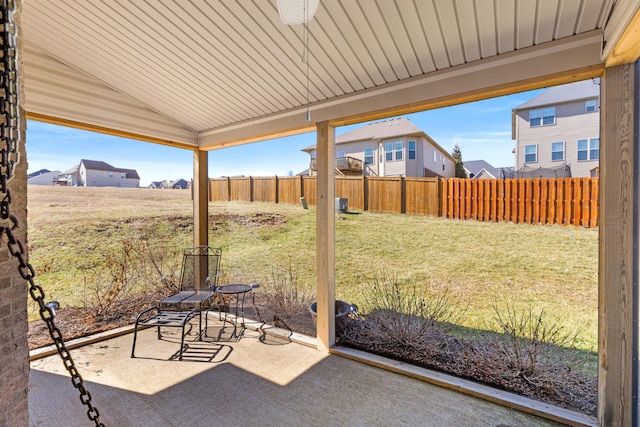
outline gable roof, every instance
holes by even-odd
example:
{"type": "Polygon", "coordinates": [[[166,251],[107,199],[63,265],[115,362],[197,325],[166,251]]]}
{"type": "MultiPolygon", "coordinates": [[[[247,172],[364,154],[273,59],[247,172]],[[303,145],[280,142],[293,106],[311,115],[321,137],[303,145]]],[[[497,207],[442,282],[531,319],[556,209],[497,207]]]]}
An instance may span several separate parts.
{"type": "Polygon", "coordinates": [[[347,132],[335,137],[335,143],[338,144],[366,140],[380,140],[409,135],[425,134],[420,128],[415,125],[407,118],[398,118],[370,123],[347,132]]]}
{"type": "Polygon", "coordinates": [[[499,172],[497,168],[494,167],[487,162],[483,160],[473,160],[471,161],[463,161],[463,166],[469,173],[469,177],[473,176],[477,176],[483,169],[494,177],[497,177],[499,172]]]}
{"type": "Polygon", "coordinates": [[[543,106],[563,103],[586,99],[598,98],[600,95],[600,84],[595,80],[587,80],[553,87],[552,87],[537,96],[514,108],[513,111],[543,106]]]}
{"type": "Polygon", "coordinates": [[[105,162],[101,161],[97,161],[91,160],[81,159],[80,164],[84,164],[85,169],[106,171],[123,173],[127,173],[127,178],[132,179],[140,179],[140,178],[136,170],[130,169],[117,168],[105,162]]]}

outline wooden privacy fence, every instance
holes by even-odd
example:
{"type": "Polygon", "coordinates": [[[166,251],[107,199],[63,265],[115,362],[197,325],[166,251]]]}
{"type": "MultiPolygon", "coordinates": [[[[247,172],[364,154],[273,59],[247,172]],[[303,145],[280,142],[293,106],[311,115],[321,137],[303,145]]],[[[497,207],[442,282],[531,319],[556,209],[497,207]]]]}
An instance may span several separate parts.
{"type": "MultiPolygon", "coordinates": [[[[370,177],[335,176],[336,197],[347,198],[349,209],[377,212],[400,213],[482,221],[545,224],[577,225],[585,227],[596,227],[598,223],[598,178],[526,179],[488,180],[389,177],[370,177]]],[[[316,177],[312,176],[275,177],[243,177],[210,179],[210,201],[241,201],[298,204],[301,197],[305,197],[307,204],[312,206],[316,204],[316,177]]]]}
{"type": "Polygon", "coordinates": [[[573,225],[587,227],[597,227],[599,218],[598,189],[598,178],[556,178],[552,179],[518,179],[496,180],[442,179],[441,212],[443,217],[459,219],[473,219],[481,221],[546,224],[573,225]]]}

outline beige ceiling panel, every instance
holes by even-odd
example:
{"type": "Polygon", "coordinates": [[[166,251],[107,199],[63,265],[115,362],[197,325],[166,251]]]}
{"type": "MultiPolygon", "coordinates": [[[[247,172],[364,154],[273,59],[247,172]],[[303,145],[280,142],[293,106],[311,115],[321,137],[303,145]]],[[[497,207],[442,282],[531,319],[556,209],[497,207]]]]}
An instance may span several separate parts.
{"type": "Polygon", "coordinates": [[[512,0],[496,0],[496,4],[495,8],[496,12],[496,22],[498,54],[501,54],[513,51],[516,46],[515,42],[516,38],[516,30],[515,11],[516,3],[512,0]]]}
{"type": "Polygon", "coordinates": [[[400,56],[397,61],[404,64],[404,69],[408,72],[407,76],[414,76],[422,74],[422,70],[416,54],[412,41],[416,28],[405,25],[405,16],[415,14],[412,2],[404,2],[400,4],[393,2],[383,1],[379,3],[380,7],[380,11],[385,21],[395,48],[391,51],[397,51],[400,56]]]}
{"type": "Polygon", "coordinates": [[[614,0],[583,0],[583,7],[580,14],[576,28],[577,32],[580,33],[592,28],[598,27],[603,28],[607,17],[607,14],[611,7],[611,5],[614,0]]]}
{"type": "Polygon", "coordinates": [[[564,0],[559,4],[559,8],[558,12],[559,16],[555,33],[555,38],[567,37],[573,35],[578,25],[578,20],[580,16],[581,7],[583,2],[582,0],[564,0]]]}
{"type": "MultiPolygon", "coordinates": [[[[323,117],[360,115],[336,102],[388,88],[414,78],[529,47],[562,35],[601,29],[613,6],[611,0],[321,0],[317,14],[309,24],[309,70],[302,60],[304,45],[303,25],[287,26],[279,18],[276,0],[156,0],[152,1],[100,0],[24,0],[22,17],[25,39],[61,63],[83,73],[117,93],[124,94],[150,110],[196,132],[218,129],[247,129],[247,123],[275,123],[272,118],[305,111],[308,99],[314,108],[323,104],[323,117]]],[[[636,6],[639,0],[618,0],[611,21],[608,34],[616,39],[615,22],[625,22],[628,8],[636,6]]],[[[294,132],[309,126],[295,121],[294,132]]],[[[289,122],[279,132],[292,132],[289,122]]]]}
{"type": "Polygon", "coordinates": [[[437,69],[442,69],[450,67],[451,63],[440,27],[440,23],[432,1],[417,1],[416,5],[431,52],[436,68],[437,69]]]}
{"type": "Polygon", "coordinates": [[[148,137],[152,139],[160,139],[197,146],[197,133],[172,120],[153,111],[129,96],[119,93],[86,75],[62,64],[49,57],[44,53],[32,47],[24,48],[25,99],[28,113],[35,115],[98,126],[148,137]]]}
{"type": "MultiPolygon", "coordinates": [[[[551,80],[556,84],[588,78],[598,75],[603,71],[603,64],[599,61],[601,31],[595,31],[576,38],[557,41],[470,63],[464,66],[436,72],[402,81],[395,84],[345,96],[331,101],[321,102],[311,106],[312,121],[336,121],[341,124],[441,107],[459,102],[478,100],[485,96],[496,96],[540,87],[551,80]]],[[[216,149],[262,139],[268,135],[278,135],[296,133],[313,129],[312,124],[306,123],[304,110],[300,109],[224,128],[214,129],[201,133],[200,144],[203,149],[216,149]]]]}
{"type": "Polygon", "coordinates": [[[556,32],[556,28],[558,5],[558,0],[539,0],[537,6],[537,18],[536,22],[537,26],[535,35],[534,44],[541,44],[553,40],[556,32]]]}
{"type": "Polygon", "coordinates": [[[351,45],[345,36],[343,27],[338,24],[332,15],[327,14],[325,8],[321,7],[315,12],[318,17],[318,24],[314,25],[314,29],[321,29],[313,34],[318,34],[321,30],[324,34],[325,43],[320,45],[323,50],[328,50],[334,52],[332,61],[336,69],[348,87],[345,87],[345,93],[357,91],[373,85],[371,80],[361,62],[353,50],[351,45]],[[326,15],[321,19],[322,15],[326,15]]]}
{"type": "MultiPolygon", "coordinates": [[[[385,83],[384,77],[377,66],[374,59],[369,50],[368,44],[366,44],[353,23],[352,16],[348,14],[343,3],[337,3],[335,11],[337,12],[330,15],[330,19],[333,20],[351,49],[341,53],[347,56],[358,74],[359,79],[365,88],[380,85],[385,83]]],[[[326,8],[319,8],[317,14],[319,20],[326,8]]]]}
{"type": "Polygon", "coordinates": [[[533,1],[526,1],[518,3],[516,22],[517,29],[516,36],[516,48],[520,49],[534,44],[536,29],[537,2],[533,1]]]}
{"type": "Polygon", "coordinates": [[[453,2],[449,0],[438,0],[434,2],[444,41],[444,43],[448,56],[451,65],[457,65],[465,63],[465,57],[462,45],[461,36],[459,29],[459,24],[453,2]],[[447,25],[442,25],[445,21],[447,25]]]}
{"type": "Polygon", "coordinates": [[[458,17],[458,24],[460,31],[460,35],[465,58],[467,62],[474,61],[482,58],[480,51],[480,46],[478,38],[479,31],[476,19],[477,18],[474,0],[458,0],[456,3],[456,14],[458,17]]]}
{"type": "Polygon", "coordinates": [[[478,2],[478,6],[476,9],[476,18],[478,22],[478,26],[480,49],[481,58],[486,58],[497,54],[496,26],[494,8],[492,2],[488,3],[484,2],[478,2]]]}
{"type": "Polygon", "coordinates": [[[385,83],[396,81],[397,77],[395,71],[390,62],[383,49],[378,32],[386,33],[386,28],[378,28],[373,26],[369,19],[370,10],[374,8],[377,12],[377,6],[376,2],[370,1],[362,2],[350,1],[343,3],[344,10],[348,15],[352,24],[362,39],[366,41],[366,49],[372,57],[374,65],[383,77],[385,83]]]}
{"type": "Polygon", "coordinates": [[[421,21],[415,2],[413,2],[404,6],[402,16],[405,27],[411,36],[411,42],[422,73],[430,72],[436,70],[429,45],[424,30],[424,26],[421,21]]]}

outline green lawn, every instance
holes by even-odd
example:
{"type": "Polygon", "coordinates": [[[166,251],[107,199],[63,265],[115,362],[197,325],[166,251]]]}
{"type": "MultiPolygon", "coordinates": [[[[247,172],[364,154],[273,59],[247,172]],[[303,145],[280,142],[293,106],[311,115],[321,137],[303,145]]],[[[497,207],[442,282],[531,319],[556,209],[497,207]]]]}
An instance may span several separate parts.
{"type": "MultiPolygon", "coordinates": [[[[573,227],[499,224],[404,215],[355,212],[338,216],[336,220],[336,296],[367,310],[364,295],[375,278],[390,277],[407,286],[416,286],[425,296],[438,294],[446,288],[457,305],[467,308],[460,326],[475,329],[494,329],[492,301],[524,309],[533,308],[559,320],[566,330],[579,332],[578,348],[595,351],[597,347],[597,320],[598,230],[573,227]]],[[[146,260],[137,257],[143,248],[150,248],[165,274],[175,271],[180,249],[192,245],[192,209],[189,191],[167,190],[100,188],[73,188],[29,186],[29,254],[48,298],[75,305],[86,303],[96,282],[105,283],[122,272],[115,271],[122,265],[123,247],[132,248],[134,261],[145,264],[146,273],[136,281],[139,288],[158,284],[161,277],[146,260]],[[112,267],[105,273],[105,265],[112,267]]],[[[300,286],[313,290],[315,286],[315,209],[304,210],[300,206],[256,203],[217,203],[210,204],[210,245],[223,248],[222,267],[225,281],[258,280],[266,293],[275,280],[293,268],[300,286]]],[[[30,319],[38,314],[32,311],[30,319]]]]}

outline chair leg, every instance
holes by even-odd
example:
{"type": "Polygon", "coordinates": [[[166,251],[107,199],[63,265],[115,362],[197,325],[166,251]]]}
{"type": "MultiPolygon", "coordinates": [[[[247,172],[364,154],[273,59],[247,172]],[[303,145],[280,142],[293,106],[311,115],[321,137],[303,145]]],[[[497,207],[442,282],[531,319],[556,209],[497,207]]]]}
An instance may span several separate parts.
{"type": "Polygon", "coordinates": [[[131,358],[135,358],[134,351],[135,353],[135,348],[137,336],[137,330],[138,326],[137,321],[136,324],[134,326],[134,335],[132,349],[131,354],[131,358]]]}

